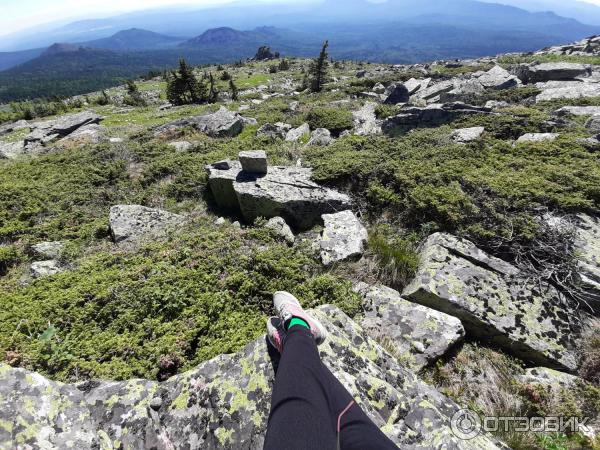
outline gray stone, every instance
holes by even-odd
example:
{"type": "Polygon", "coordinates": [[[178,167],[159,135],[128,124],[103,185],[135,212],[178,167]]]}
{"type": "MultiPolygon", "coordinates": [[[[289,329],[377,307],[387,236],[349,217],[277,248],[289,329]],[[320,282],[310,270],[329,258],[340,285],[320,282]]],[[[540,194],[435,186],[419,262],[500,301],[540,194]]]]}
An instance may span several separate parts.
{"type": "Polygon", "coordinates": [[[182,119],[177,120],[158,127],[154,131],[155,136],[165,135],[180,132],[183,128],[190,127],[209,136],[217,138],[228,137],[234,137],[241,133],[246,123],[244,118],[236,112],[232,112],[222,106],[217,112],[210,114],[182,119]]]}
{"type": "Polygon", "coordinates": [[[585,116],[589,115],[592,116],[596,115],[600,115],[600,106],[565,106],[558,109],[554,113],[560,116],[566,116],[570,115],[577,116],[585,116]]]}
{"type": "Polygon", "coordinates": [[[174,148],[177,152],[185,152],[189,150],[193,145],[191,142],[187,141],[175,141],[177,142],[173,142],[169,143],[169,146],[174,148]]]}
{"type": "Polygon", "coordinates": [[[49,260],[52,259],[56,259],[60,257],[65,247],[65,243],[58,241],[54,241],[52,242],[42,242],[38,244],[33,245],[32,248],[37,258],[38,257],[49,260]]]}
{"type": "Polygon", "coordinates": [[[262,177],[242,172],[240,162],[231,162],[231,170],[219,170],[210,166],[206,168],[209,174],[209,186],[217,204],[221,208],[241,213],[248,223],[253,223],[258,217],[271,218],[279,216],[284,218],[288,224],[300,230],[309,229],[320,221],[321,215],[347,209],[351,206],[351,199],[346,195],[323,187],[311,181],[312,170],[308,168],[294,167],[270,167],[268,173],[262,177]]]}
{"type": "Polygon", "coordinates": [[[295,242],[295,238],[294,234],[289,226],[282,217],[274,217],[267,222],[266,227],[274,231],[276,235],[281,237],[286,240],[289,244],[293,244],[295,242]]]}
{"type": "Polygon", "coordinates": [[[453,89],[447,92],[442,92],[439,97],[440,102],[445,102],[468,101],[473,98],[484,93],[485,89],[481,83],[476,79],[455,79],[453,89]]]}
{"type": "Polygon", "coordinates": [[[360,110],[353,112],[354,126],[354,133],[357,135],[373,135],[381,133],[381,122],[377,120],[375,111],[378,104],[371,102],[366,102],[360,110]]]}
{"type": "Polygon", "coordinates": [[[381,94],[385,93],[386,89],[386,88],[382,83],[378,83],[372,88],[373,92],[377,94],[381,94]]]}
{"type": "Polygon", "coordinates": [[[25,141],[8,142],[4,142],[0,141],[0,159],[14,159],[26,153],[25,141]]]}
{"type": "MultiPolygon", "coordinates": [[[[269,356],[263,336],[235,354],[222,355],[191,370],[161,383],[147,380],[85,382],[74,385],[53,382],[38,374],[0,364],[0,397],[3,403],[0,409],[0,448],[62,449],[71,448],[82,450],[113,448],[116,441],[123,449],[260,450],[264,443],[274,378],[273,363],[269,356]],[[154,398],[162,398],[160,409],[155,409],[154,398]]],[[[319,348],[323,362],[348,390],[367,416],[402,449],[454,450],[491,450],[506,448],[484,434],[467,441],[456,438],[451,429],[451,419],[460,407],[428,385],[396,361],[359,326],[336,308],[324,305],[313,313],[329,332],[328,340],[319,348]]]]}
{"type": "Polygon", "coordinates": [[[165,235],[169,229],[181,224],[186,219],[182,216],[158,209],[153,209],[138,205],[117,205],[110,208],[109,221],[111,234],[115,243],[127,243],[136,241],[146,238],[155,238],[165,235]]]}
{"type": "Polygon", "coordinates": [[[37,279],[46,277],[61,273],[65,270],[58,261],[54,260],[50,260],[46,261],[41,261],[32,263],[30,267],[30,273],[33,278],[37,279]]]}
{"type": "Polygon", "coordinates": [[[257,136],[263,136],[268,137],[272,139],[286,139],[287,133],[291,130],[292,126],[284,123],[278,122],[279,123],[272,124],[268,123],[259,128],[257,132],[257,136]]]}
{"type": "Polygon", "coordinates": [[[231,161],[227,160],[223,160],[212,164],[212,167],[219,170],[229,170],[231,167],[231,161]]]}
{"type": "Polygon", "coordinates": [[[537,142],[552,141],[556,140],[560,135],[556,133],[528,133],[516,139],[518,143],[526,142],[537,142]]]}
{"type": "Polygon", "coordinates": [[[579,260],[578,267],[579,275],[582,281],[584,289],[589,293],[586,297],[590,307],[594,309],[596,314],[600,314],[600,219],[583,214],[579,214],[576,219],[576,229],[574,246],[574,250],[579,260]]]}
{"type": "Polygon", "coordinates": [[[242,170],[249,173],[260,174],[266,174],[268,170],[267,156],[265,151],[259,150],[261,151],[243,151],[239,153],[239,160],[242,166],[242,170]]]}
{"type": "Polygon", "coordinates": [[[414,97],[420,99],[427,101],[429,103],[435,103],[440,101],[440,95],[444,93],[449,92],[455,88],[454,81],[452,80],[446,80],[427,87],[428,88],[422,88],[414,94],[414,97]]]}
{"type": "Polygon", "coordinates": [[[428,238],[422,249],[419,267],[415,278],[403,292],[403,296],[409,300],[459,318],[470,336],[489,342],[526,361],[568,372],[575,372],[578,364],[577,348],[581,334],[587,319],[580,312],[568,307],[566,297],[555,288],[542,281],[533,280],[511,264],[488,255],[469,242],[447,234],[437,233],[428,238]]]}
{"type": "Polygon", "coordinates": [[[578,77],[583,77],[591,75],[591,66],[582,64],[562,62],[551,62],[553,63],[530,64],[518,66],[515,70],[516,76],[523,82],[529,84],[549,81],[572,80],[578,77]]]}
{"type": "Polygon", "coordinates": [[[521,84],[520,80],[515,76],[511,74],[506,70],[497,65],[477,78],[483,87],[491,89],[507,89],[516,87],[521,84]]]}
{"type": "Polygon", "coordinates": [[[393,133],[398,128],[409,129],[419,127],[434,127],[449,123],[463,116],[478,114],[490,114],[491,110],[488,108],[473,106],[457,102],[446,104],[433,104],[423,108],[417,107],[411,107],[403,108],[400,114],[385,120],[382,125],[382,128],[385,133],[393,133]]]}
{"type": "Polygon", "coordinates": [[[289,130],[286,135],[285,140],[289,142],[295,142],[299,141],[302,137],[306,135],[310,135],[310,126],[306,123],[303,124],[297,128],[289,130]]]}
{"type": "Polygon", "coordinates": [[[387,96],[384,102],[386,104],[391,104],[406,103],[409,101],[410,95],[408,90],[403,83],[395,83],[389,87],[386,91],[387,96]]]}
{"type": "Polygon", "coordinates": [[[370,336],[379,342],[385,344],[385,348],[392,351],[402,365],[414,371],[419,371],[445,355],[450,349],[463,340],[465,331],[459,319],[426,307],[402,299],[399,292],[385,286],[371,286],[361,282],[355,289],[363,298],[364,318],[360,324],[370,336]]]}
{"type": "Polygon", "coordinates": [[[307,145],[312,146],[326,146],[333,142],[333,139],[329,130],[324,128],[318,128],[311,133],[310,139],[307,145]]]}
{"type": "Polygon", "coordinates": [[[600,96],[600,83],[592,83],[577,81],[552,81],[545,83],[537,83],[536,86],[543,91],[540,94],[536,96],[536,102],[540,102],[563,99],[574,99],[600,96]]]}
{"type": "Polygon", "coordinates": [[[404,85],[408,91],[409,95],[413,95],[420,90],[426,89],[429,85],[431,81],[431,78],[419,79],[412,78],[404,83],[404,85]]]}
{"type": "Polygon", "coordinates": [[[366,244],[368,239],[368,233],[366,229],[352,211],[347,210],[336,213],[323,215],[324,227],[320,244],[321,251],[320,253],[321,259],[324,265],[328,266],[337,262],[355,258],[362,256],[366,244]]]}
{"type": "Polygon", "coordinates": [[[220,217],[216,219],[214,223],[216,224],[214,225],[220,226],[224,225],[226,223],[226,219],[224,217],[220,217]]]}
{"type": "Polygon", "coordinates": [[[25,120],[20,120],[18,121],[9,123],[1,125],[0,126],[0,136],[20,130],[30,128],[30,127],[29,123],[25,120]]]}
{"type": "Polygon", "coordinates": [[[459,129],[454,130],[451,137],[455,142],[461,143],[465,143],[473,141],[478,139],[482,136],[485,131],[485,127],[472,127],[459,129]]]}
{"type": "Polygon", "coordinates": [[[495,109],[499,109],[506,108],[510,106],[508,102],[502,101],[488,100],[485,105],[486,108],[495,109]]]}

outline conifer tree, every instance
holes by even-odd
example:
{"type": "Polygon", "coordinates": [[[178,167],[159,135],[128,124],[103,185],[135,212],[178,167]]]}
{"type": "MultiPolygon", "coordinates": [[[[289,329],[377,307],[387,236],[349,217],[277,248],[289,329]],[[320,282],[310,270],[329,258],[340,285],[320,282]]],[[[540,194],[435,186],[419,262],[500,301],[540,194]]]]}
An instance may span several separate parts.
{"type": "Polygon", "coordinates": [[[231,99],[234,101],[238,101],[239,100],[239,96],[238,89],[233,80],[234,79],[230,79],[229,82],[229,87],[231,95],[231,99]]]}
{"type": "Polygon", "coordinates": [[[168,79],[167,92],[167,97],[170,102],[175,105],[179,105],[195,103],[202,103],[207,101],[208,93],[205,84],[197,79],[193,73],[192,69],[188,65],[185,59],[181,59],[179,69],[172,72],[168,79]]]}
{"type": "Polygon", "coordinates": [[[146,102],[143,97],[137,86],[133,80],[127,80],[127,94],[124,100],[124,103],[131,106],[146,106],[146,102]]]}
{"type": "Polygon", "coordinates": [[[327,75],[328,61],[328,55],[327,51],[329,44],[326,40],[321,51],[319,57],[314,60],[311,64],[309,69],[310,77],[310,88],[312,92],[321,92],[325,83],[327,75]]]}

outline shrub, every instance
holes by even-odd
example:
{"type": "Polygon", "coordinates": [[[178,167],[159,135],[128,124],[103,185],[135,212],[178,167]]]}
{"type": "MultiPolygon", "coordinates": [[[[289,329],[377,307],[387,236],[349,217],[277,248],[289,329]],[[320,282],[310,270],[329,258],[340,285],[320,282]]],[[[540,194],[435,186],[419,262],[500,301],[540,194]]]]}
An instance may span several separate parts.
{"type": "Polygon", "coordinates": [[[308,122],[312,129],[321,128],[325,128],[331,131],[334,135],[338,135],[343,131],[352,128],[353,124],[353,117],[351,112],[345,109],[333,108],[326,108],[322,107],[313,109],[306,115],[306,122],[308,122]]]}

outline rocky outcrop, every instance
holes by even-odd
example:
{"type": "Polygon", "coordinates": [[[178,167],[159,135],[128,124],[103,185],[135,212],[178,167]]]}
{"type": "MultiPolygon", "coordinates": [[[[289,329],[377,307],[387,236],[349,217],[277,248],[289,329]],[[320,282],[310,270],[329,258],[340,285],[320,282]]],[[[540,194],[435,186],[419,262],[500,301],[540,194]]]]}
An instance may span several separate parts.
{"type": "Polygon", "coordinates": [[[380,121],[377,120],[375,112],[377,104],[373,102],[366,102],[360,110],[353,112],[354,126],[354,133],[357,135],[367,136],[367,135],[381,134],[381,128],[380,121]]]}
{"type": "Polygon", "coordinates": [[[109,219],[111,235],[115,243],[131,243],[139,240],[143,238],[155,238],[164,235],[169,229],[181,224],[185,218],[179,215],[157,209],[153,209],[138,205],[119,205],[111,207],[109,219]]]}
{"type": "MultiPolygon", "coordinates": [[[[269,356],[265,339],[261,338],[234,355],[223,355],[202,364],[193,370],[162,383],[144,380],[117,382],[94,381],[71,385],[52,382],[40,375],[0,364],[0,448],[16,447],[53,449],[74,448],[80,450],[121,447],[125,448],[167,450],[182,449],[197,450],[261,450],[263,445],[270,404],[275,365],[269,356]]],[[[336,308],[326,305],[314,313],[329,331],[329,339],[319,348],[323,361],[348,389],[366,413],[400,448],[421,449],[493,450],[502,447],[486,436],[480,436],[469,441],[456,438],[450,428],[451,418],[460,408],[399,364],[359,326],[336,308]]]]}
{"type": "Polygon", "coordinates": [[[477,140],[482,136],[485,131],[485,127],[472,127],[459,129],[454,130],[450,137],[456,142],[459,143],[465,143],[477,140]]]}
{"type": "Polygon", "coordinates": [[[414,371],[418,371],[431,364],[446,354],[453,346],[462,341],[465,335],[465,331],[459,319],[426,307],[402,299],[400,293],[390,288],[383,286],[371,286],[360,282],[355,288],[363,299],[364,318],[361,322],[361,326],[375,339],[382,344],[406,367],[414,371]]]}
{"type": "Polygon", "coordinates": [[[419,79],[412,78],[404,83],[404,85],[408,91],[409,95],[413,95],[419,91],[427,88],[431,82],[431,78],[419,79]]]}
{"type": "Polygon", "coordinates": [[[578,77],[585,77],[591,75],[591,66],[582,64],[562,62],[554,62],[550,63],[518,65],[514,70],[516,75],[523,83],[530,84],[541,82],[564,80],[572,80],[578,77]]]}
{"type": "Polygon", "coordinates": [[[403,292],[405,298],[459,318],[462,322],[469,335],[495,344],[526,361],[568,372],[577,370],[578,361],[576,353],[577,343],[584,326],[584,319],[578,312],[568,308],[565,297],[552,286],[529,278],[521,273],[515,266],[486,254],[470,242],[447,234],[438,233],[429,237],[422,249],[419,268],[415,278],[403,292]]]}
{"type": "Polygon", "coordinates": [[[237,113],[229,111],[226,107],[222,107],[216,112],[211,114],[181,119],[166,124],[158,127],[154,131],[155,137],[179,133],[183,128],[190,127],[209,136],[217,138],[234,137],[241,133],[244,127],[246,119],[237,113]]]}
{"type": "Polygon", "coordinates": [[[366,229],[352,211],[347,210],[337,213],[323,215],[324,228],[320,243],[320,254],[323,264],[327,266],[337,262],[359,257],[363,254],[366,243],[368,239],[368,233],[366,229]]]}
{"type": "Polygon", "coordinates": [[[551,369],[543,367],[536,367],[534,368],[526,369],[525,374],[519,377],[518,376],[518,381],[524,384],[537,385],[556,390],[572,387],[578,383],[579,378],[573,375],[561,372],[551,369]]]}
{"type": "Polygon", "coordinates": [[[576,224],[576,229],[574,246],[574,250],[579,260],[578,266],[579,274],[584,288],[587,292],[587,301],[591,307],[595,309],[596,313],[600,315],[600,219],[586,215],[581,214],[577,217],[576,224]]]}
{"type": "Polygon", "coordinates": [[[535,53],[537,55],[545,55],[549,54],[558,55],[596,55],[600,54],[600,36],[593,36],[571,44],[555,46],[547,48],[535,53]]]}
{"type": "Polygon", "coordinates": [[[243,171],[240,163],[236,161],[229,161],[226,166],[222,164],[206,166],[209,177],[209,186],[218,207],[227,210],[240,213],[248,223],[252,223],[259,217],[269,218],[282,217],[293,227],[299,230],[305,230],[320,222],[322,215],[350,209],[351,199],[346,195],[319,185],[311,181],[312,172],[310,168],[270,166],[266,175],[260,176],[243,171]]]}
{"type": "Polygon", "coordinates": [[[445,93],[449,92],[454,89],[455,85],[453,80],[446,80],[427,87],[426,88],[422,87],[413,95],[414,98],[426,101],[429,103],[435,103],[440,102],[440,96],[445,93]]]}
{"type": "Polygon", "coordinates": [[[600,115],[600,106],[566,106],[560,108],[555,111],[555,114],[562,116],[567,116],[571,115],[576,116],[584,116],[588,115],[592,116],[596,115],[600,115]]]}
{"type": "Polygon", "coordinates": [[[490,114],[491,110],[488,108],[469,105],[459,102],[454,103],[442,104],[433,104],[423,108],[417,107],[411,107],[403,108],[400,114],[387,119],[383,122],[382,128],[385,133],[392,133],[399,129],[409,129],[417,127],[434,127],[449,123],[463,116],[478,114],[490,114]]]}

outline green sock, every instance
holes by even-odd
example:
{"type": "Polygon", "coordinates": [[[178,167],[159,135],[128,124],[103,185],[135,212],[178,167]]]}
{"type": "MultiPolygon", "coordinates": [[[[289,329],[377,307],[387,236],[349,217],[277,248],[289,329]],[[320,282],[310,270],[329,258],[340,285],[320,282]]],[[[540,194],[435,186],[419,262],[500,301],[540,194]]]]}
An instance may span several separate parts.
{"type": "Polygon", "coordinates": [[[302,319],[294,317],[292,319],[287,322],[285,327],[287,331],[288,330],[295,326],[301,326],[310,329],[310,327],[307,322],[302,319]]]}

